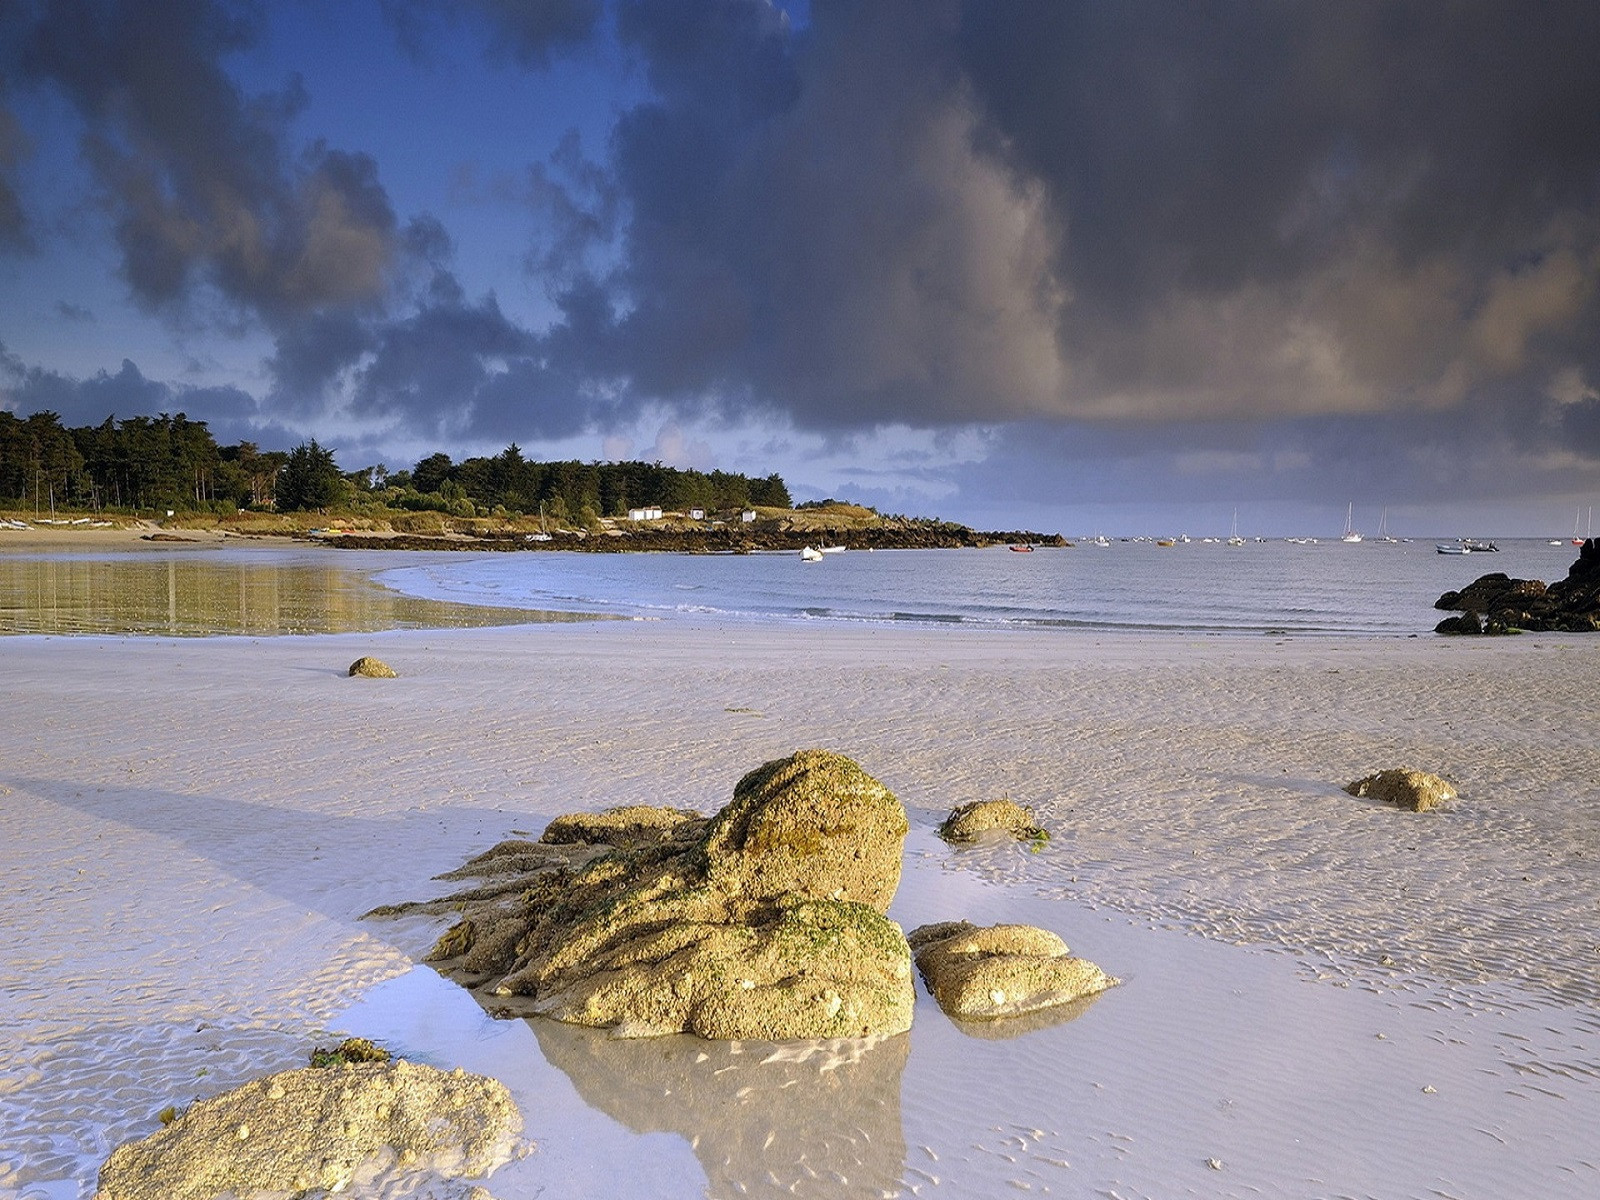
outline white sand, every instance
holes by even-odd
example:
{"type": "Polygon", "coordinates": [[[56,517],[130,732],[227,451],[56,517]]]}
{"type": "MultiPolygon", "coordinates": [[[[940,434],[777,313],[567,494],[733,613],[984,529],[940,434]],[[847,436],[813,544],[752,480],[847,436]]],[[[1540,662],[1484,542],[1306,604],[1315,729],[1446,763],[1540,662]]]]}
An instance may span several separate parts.
{"type": "Polygon", "coordinates": [[[0,639],[0,846],[0,1197],[80,1197],[113,1144],[156,1128],[156,1112],[303,1060],[312,1045],[347,1032],[377,1037],[433,1063],[494,1073],[516,1093],[539,1151],[489,1181],[499,1200],[545,1195],[1150,1196],[1546,1197],[1600,1193],[1600,717],[1593,702],[1600,640],[1542,636],[1480,642],[1149,638],[799,627],[714,629],[673,622],[251,640],[0,639]],[[412,965],[439,927],[433,921],[358,922],[372,905],[434,893],[428,877],[559,812],[633,802],[715,809],[747,768],[810,744],[850,753],[900,794],[914,818],[905,882],[891,914],[908,927],[938,918],[1040,923],[1124,981],[1073,1020],[1005,1040],[969,1037],[922,995],[909,1037],[771,1062],[766,1047],[614,1042],[590,1031],[487,1019],[461,991],[412,965]],[[951,851],[927,832],[955,803],[1002,795],[1033,804],[1057,837],[1041,855],[1008,845],[951,851]],[[1438,814],[1401,814],[1338,792],[1349,779],[1402,762],[1447,775],[1463,798],[1438,814]],[[401,671],[394,681],[346,679],[345,666],[370,652],[401,671]]]}

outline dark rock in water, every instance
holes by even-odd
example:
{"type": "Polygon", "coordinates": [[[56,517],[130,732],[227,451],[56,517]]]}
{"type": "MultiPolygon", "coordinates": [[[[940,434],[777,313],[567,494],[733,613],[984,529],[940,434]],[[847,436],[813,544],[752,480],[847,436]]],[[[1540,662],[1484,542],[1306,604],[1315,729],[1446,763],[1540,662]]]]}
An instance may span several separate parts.
{"type": "Polygon", "coordinates": [[[1089,960],[1072,957],[1065,943],[1054,933],[1031,926],[1002,925],[980,928],[965,922],[943,922],[914,929],[909,937],[918,967],[930,991],[948,1016],[964,1019],[1008,1018],[1074,1002],[1104,990],[1116,982],[1089,960]]]}
{"type": "MultiPolygon", "coordinates": [[[[909,948],[899,926],[883,916],[898,884],[907,817],[895,796],[848,758],[824,751],[807,751],[761,766],[738,782],[732,801],[703,827],[690,813],[662,822],[670,835],[651,843],[620,846],[578,867],[537,865],[530,874],[500,874],[495,860],[531,858],[530,843],[504,843],[473,872],[493,877],[481,887],[436,901],[376,910],[374,914],[414,911],[461,914],[430,957],[484,995],[527,999],[523,1010],[633,1035],[691,1032],[713,1039],[839,1038],[901,1032],[909,1028],[914,997],[909,948]]],[[[580,827],[580,818],[563,818],[563,830],[580,827]]]]}
{"type": "Polygon", "coordinates": [[[1443,593],[1434,605],[1438,609],[1463,613],[1463,617],[1447,619],[1436,626],[1436,632],[1444,634],[1502,634],[1523,631],[1553,631],[1586,632],[1600,630],[1600,544],[1593,539],[1584,541],[1579,555],[1565,578],[1547,586],[1542,581],[1516,579],[1499,572],[1484,575],[1462,590],[1443,593]]]}
{"type": "Polygon", "coordinates": [[[1032,808],[1008,799],[995,800],[972,802],[956,807],[938,828],[939,836],[950,843],[964,843],[976,841],[983,833],[992,830],[999,830],[1020,841],[1047,841],[1049,836],[1047,832],[1035,824],[1032,808]]]}

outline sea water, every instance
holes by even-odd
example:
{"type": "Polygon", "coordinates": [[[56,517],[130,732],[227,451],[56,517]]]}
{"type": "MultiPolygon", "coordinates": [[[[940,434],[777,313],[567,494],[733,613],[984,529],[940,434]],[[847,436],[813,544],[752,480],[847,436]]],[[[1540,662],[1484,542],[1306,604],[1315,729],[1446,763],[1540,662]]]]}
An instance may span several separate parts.
{"type": "Polygon", "coordinates": [[[1576,548],[1532,539],[1502,542],[1500,552],[1441,556],[1432,542],[1252,542],[1236,547],[1217,541],[1163,546],[1145,540],[1014,552],[1005,547],[969,550],[847,551],[807,563],[791,552],[738,555],[535,553],[428,556],[376,573],[376,580],[406,594],[465,604],[666,618],[688,616],[757,621],[814,621],[1181,632],[1403,635],[1431,630],[1443,614],[1432,607],[1439,596],[1493,570],[1549,582],[1565,576],[1576,548]]]}

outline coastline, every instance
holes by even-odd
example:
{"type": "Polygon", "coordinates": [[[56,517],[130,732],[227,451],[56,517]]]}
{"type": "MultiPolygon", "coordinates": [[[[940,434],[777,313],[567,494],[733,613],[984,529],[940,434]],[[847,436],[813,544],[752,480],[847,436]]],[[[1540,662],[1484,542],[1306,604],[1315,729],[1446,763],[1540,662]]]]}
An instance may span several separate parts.
{"type": "Polygon", "coordinates": [[[1591,936],[1600,720],[1585,701],[1600,643],[1540,634],[1512,640],[1238,639],[759,626],[685,620],[285,638],[8,638],[0,677],[25,717],[0,730],[0,827],[11,865],[0,966],[0,1124],[23,1163],[0,1157],[0,1196],[75,1197],[112,1143],[151,1130],[158,1109],[294,1063],[327,1030],[391,1037],[439,1065],[490,1070],[535,1112],[539,1151],[489,1181],[500,1200],[633,1178],[667,1195],[762,1193],[768,1171],[850,1175],[800,1194],[1007,1195],[1021,1184],[1053,1194],[1201,1194],[1550,1195],[1596,1174],[1580,1134],[1600,1119],[1591,936]],[[916,1026],[903,1046],[876,1047],[848,1071],[795,1068],[803,1081],[862,1080],[853,1090],[814,1093],[813,1122],[769,1152],[759,1147],[790,1116],[755,1063],[715,1050],[716,1068],[755,1072],[738,1103],[675,1044],[620,1043],[489,1018],[413,965],[438,931],[435,921],[360,922],[369,907],[426,893],[429,879],[505,836],[536,833],[556,813],[638,802],[714,810],[746,769],[809,744],[847,752],[902,797],[914,825],[896,920],[1022,920],[1048,927],[1124,981],[1075,1021],[1004,1041],[969,1037],[919,994],[916,1026]],[[927,833],[956,803],[1004,794],[1034,805],[1055,839],[1037,856],[1011,846],[952,852],[927,833]],[[1463,799],[1421,819],[1342,795],[1346,780],[1401,760],[1448,775],[1463,799]],[[646,1064],[686,1100],[641,1114],[625,1082],[646,1064]],[[865,1104],[844,1113],[872,1135],[870,1153],[824,1119],[844,1094],[865,1104]],[[399,680],[347,680],[343,669],[364,652],[384,657],[399,680]],[[695,1136],[726,1150],[720,1176],[693,1154],[695,1136]]]}

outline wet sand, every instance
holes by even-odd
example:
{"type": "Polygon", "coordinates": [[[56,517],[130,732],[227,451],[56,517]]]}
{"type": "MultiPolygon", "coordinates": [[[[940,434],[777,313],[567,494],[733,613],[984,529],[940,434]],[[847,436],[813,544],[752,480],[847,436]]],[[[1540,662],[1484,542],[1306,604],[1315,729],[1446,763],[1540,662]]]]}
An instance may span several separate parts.
{"type": "Polygon", "coordinates": [[[117,1141],[154,1130],[157,1112],[290,1064],[338,1033],[373,1035],[437,1065],[487,1070],[514,1090],[538,1150],[488,1181],[499,1200],[555,1194],[890,1196],[1539,1196],[1583,1194],[1600,1186],[1600,916],[1594,859],[1600,852],[1600,718],[1591,701],[1600,641],[1545,635],[1492,641],[1145,637],[621,623],[268,638],[12,638],[0,640],[0,836],[7,848],[0,956],[0,1197],[87,1196],[95,1166],[117,1141]],[[899,794],[914,822],[895,919],[1040,923],[1125,982],[1067,1021],[1014,1031],[955,1026],[921,993],[913,1032],[872,1046],[720,1047],[682,1037],[635,1044],[572,1028],[489,1019],[464,993],[414,964],[441,926],[431,918],[361,922],[369,907],[445,889],[429,880],[502,837],[537,833],[552,815],[631,802],[715,809],[749,767],[812,744],[848,752],[899,794]],[[954,804],[1003,795],[1032,804],[1056,837],[1039,855],[1009,844],[951,850],[930,832],[954,804]],[[1403,814],[1339,792],[1348,779],[1401,762],[1440,772],[1461,786],[1461,800],[1434,814],[1403,814]],[[348,662],[370,652],[396,667],[399,680],[346,679],[348,662]]]}

